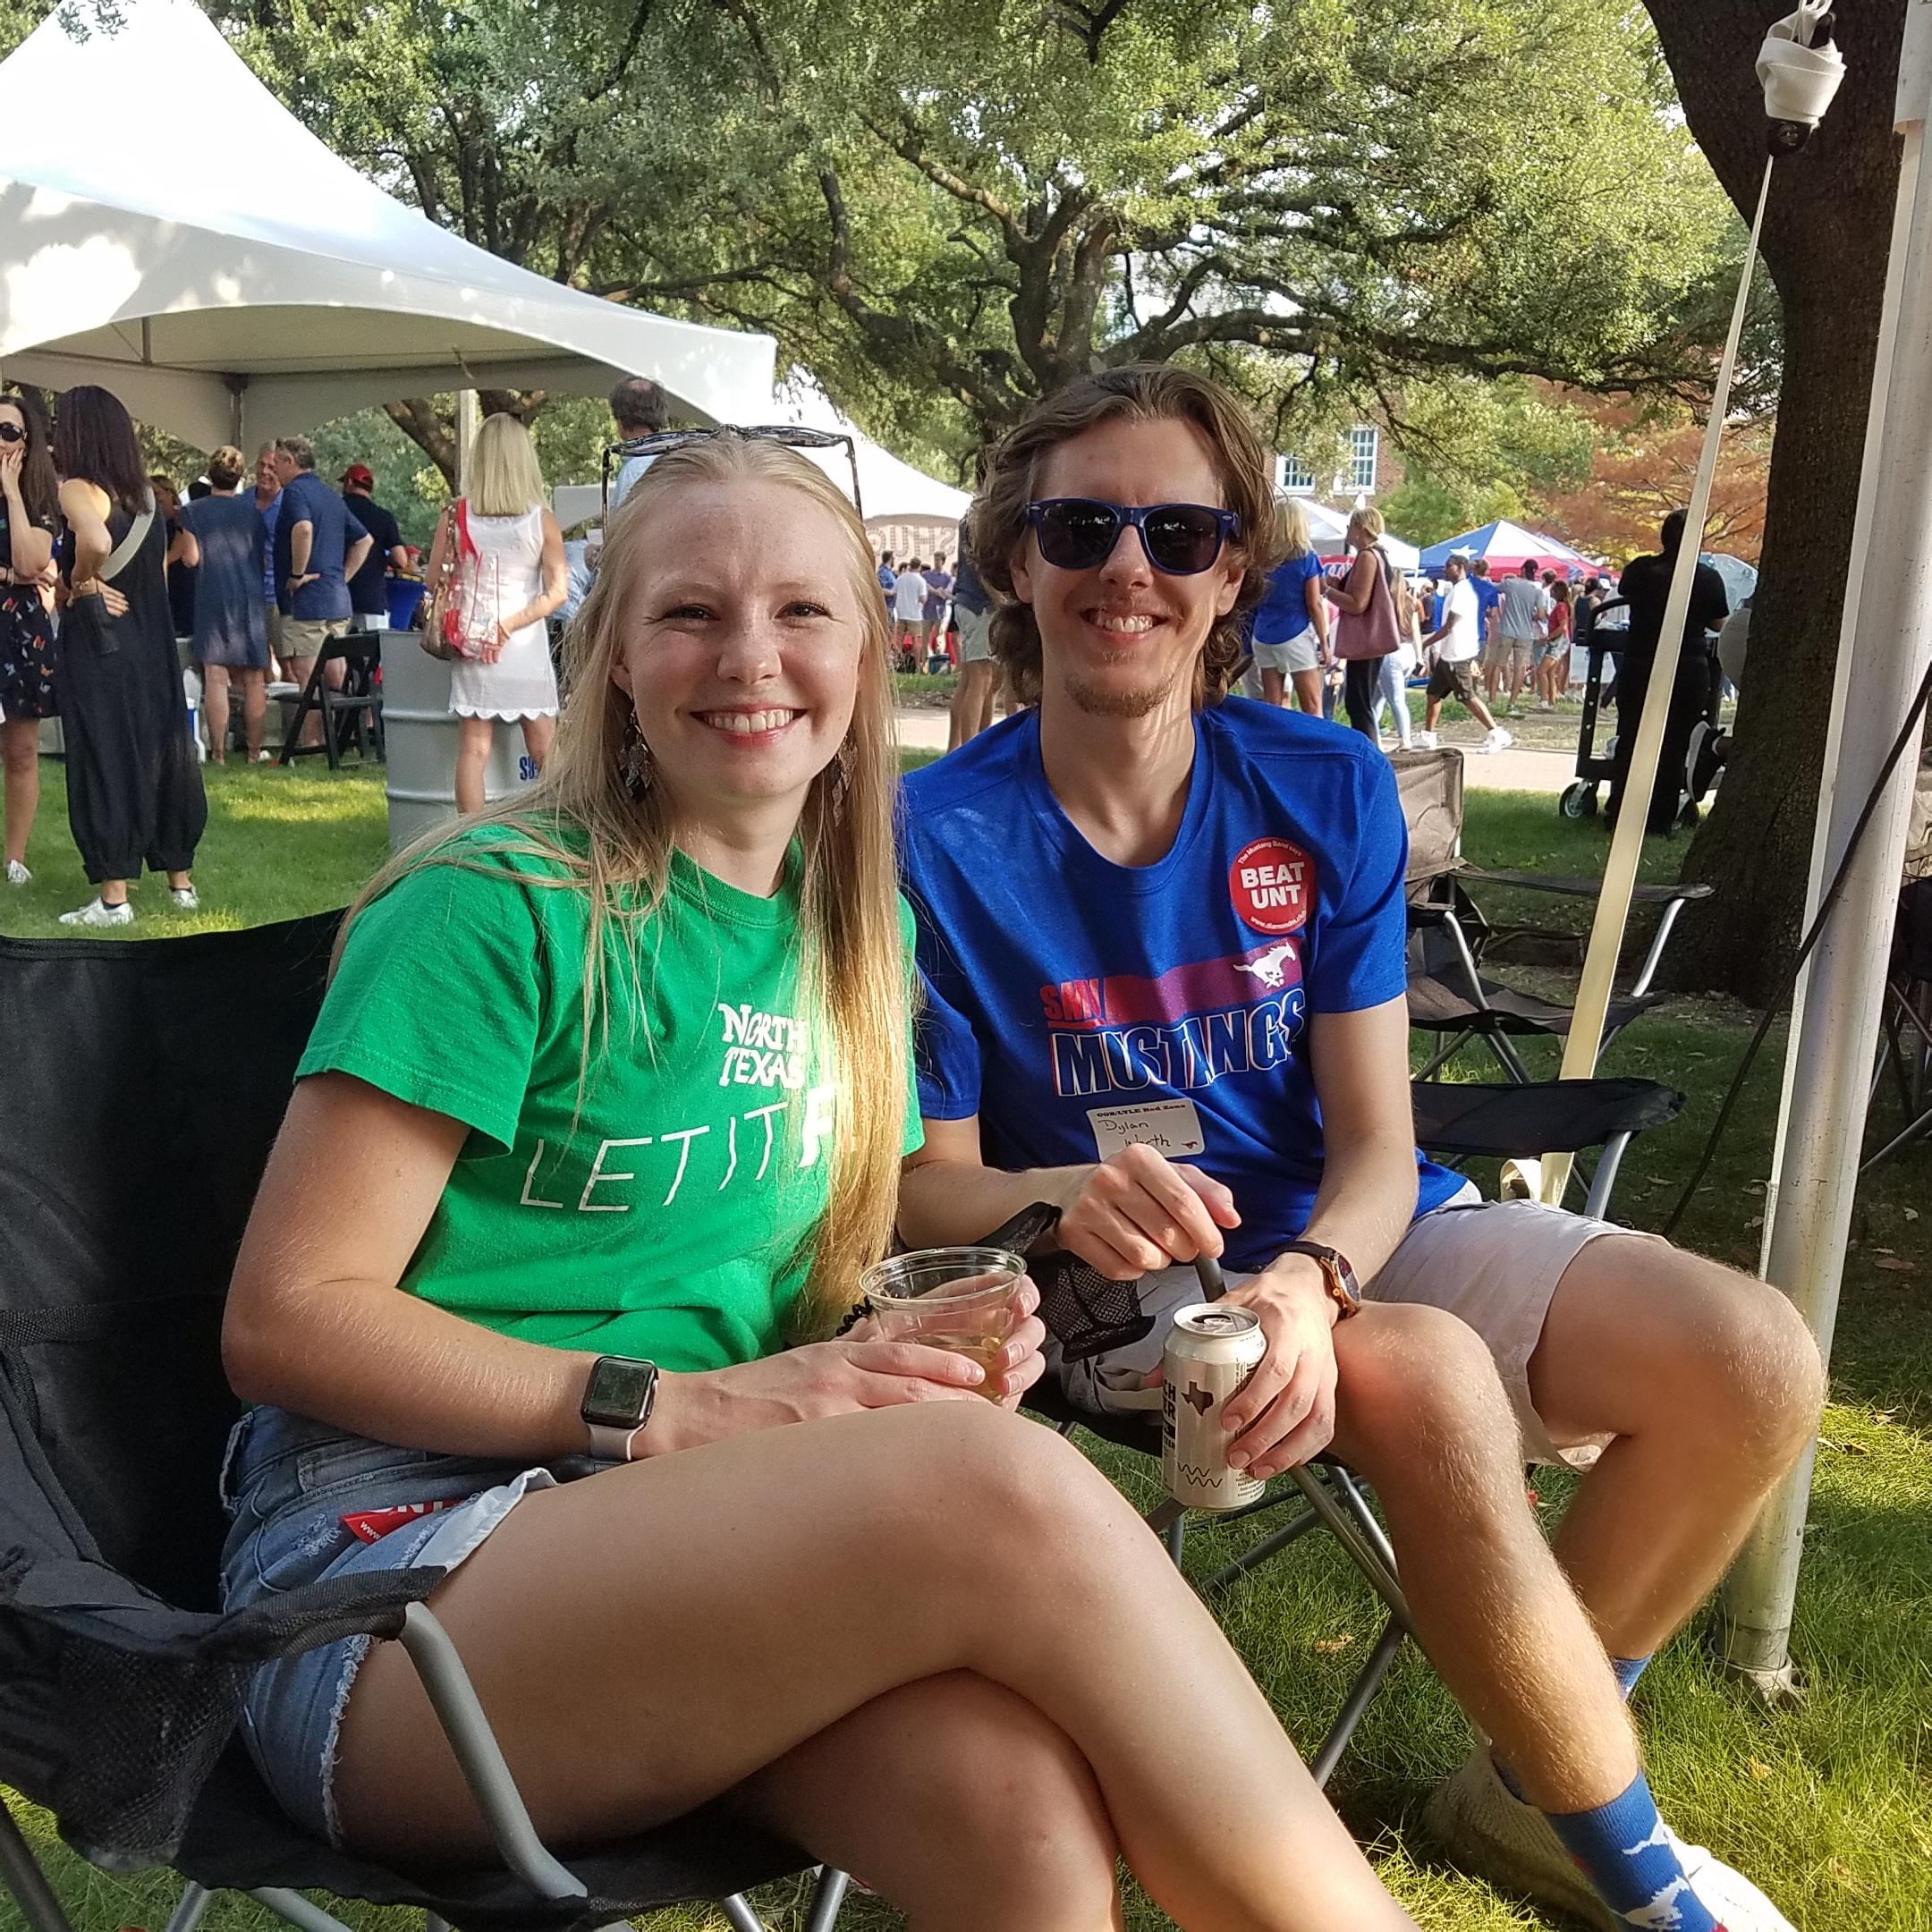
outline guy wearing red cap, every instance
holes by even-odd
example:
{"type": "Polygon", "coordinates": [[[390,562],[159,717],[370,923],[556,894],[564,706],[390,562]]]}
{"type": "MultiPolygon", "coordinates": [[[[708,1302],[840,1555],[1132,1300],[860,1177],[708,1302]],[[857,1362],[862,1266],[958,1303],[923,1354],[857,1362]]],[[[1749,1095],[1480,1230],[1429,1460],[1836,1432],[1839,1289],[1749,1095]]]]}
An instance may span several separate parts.
{"type": "Polygon", "coordinates": [[[372,499],[373,474],[366,465],[354,462],[340,478],[343,497],[372,540],[366,561],[349,580],[352,606],[351,629],[360,631],[382,631],[388,629],[388,607],[386,578],[390,568],[400,570],[407,559],[405,548],[395,517],[372,499]]]}

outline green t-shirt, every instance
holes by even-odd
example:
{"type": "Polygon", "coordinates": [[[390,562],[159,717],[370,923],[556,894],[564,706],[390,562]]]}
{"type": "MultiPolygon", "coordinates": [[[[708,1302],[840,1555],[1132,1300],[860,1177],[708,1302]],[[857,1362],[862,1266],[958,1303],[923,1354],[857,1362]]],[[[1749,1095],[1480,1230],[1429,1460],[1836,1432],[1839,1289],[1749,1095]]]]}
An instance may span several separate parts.
{"type": "MultiPolygon", "coordinates": [[[[743,894],[675,854],[668,893],[630,950],[606,923],[607,1030],[594,1026],[587,1082],[579,1095],[589,905],[581,891],[526,881],[565,876],[559,865],[504,849],[517,835],[489,826],[458,835],[443,849],[464,862],[419,864],[356,920],[297,1076],[339,1070],[471,1129],[401,1286],[489,1328],[538,1343],[647,1357],[673,1370],[699,1370],[755,1359],[784,1345],[786,1317],[809,1267],[801,1246],[823,1208],[839,1093],[798,1006],[796,872],[767,900],[743,894]]],[[[908,1148],[919,1145],[918,1114],[907,1082],[908,1148]]]]}

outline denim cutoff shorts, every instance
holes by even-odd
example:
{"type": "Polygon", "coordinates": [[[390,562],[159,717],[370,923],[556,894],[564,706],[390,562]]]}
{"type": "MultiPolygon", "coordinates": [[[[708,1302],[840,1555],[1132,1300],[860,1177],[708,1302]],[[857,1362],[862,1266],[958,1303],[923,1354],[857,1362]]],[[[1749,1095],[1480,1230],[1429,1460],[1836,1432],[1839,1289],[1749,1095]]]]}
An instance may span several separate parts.
{"type": "MultiPolygon", "coordinates": [[[[232,1521],[223,1556],[223,1599],[231,1609],[326,1579],[420,1567],[453,1567],[471,1554],[527,1492],[554,1484],[549,1471],[382,1444],[310,1421],[274,1407],[261,1407],[243,1417],[231,1435],[222,1472],[222,1498],[232,1521]],[[343,1519],[440,1504],[433,1513],[408,1514],[375,1541],[365,1541],[343,1519]]],[[[266,1665],[258,1672],[244,1702],[240,1726],[251,1758],[278,1802],[300,1826],[335,1845],[341,1843],[333,1786],[342,1716],[370,1638],[356,1637],[266,1665]]]]}

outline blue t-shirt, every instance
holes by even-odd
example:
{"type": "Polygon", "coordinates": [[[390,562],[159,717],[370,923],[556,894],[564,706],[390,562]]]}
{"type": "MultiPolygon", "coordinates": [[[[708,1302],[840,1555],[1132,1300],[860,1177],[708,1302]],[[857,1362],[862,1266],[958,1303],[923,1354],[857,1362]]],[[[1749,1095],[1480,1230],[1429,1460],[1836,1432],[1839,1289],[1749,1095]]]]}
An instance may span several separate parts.
{"type": "Polygon", "coordinates": [[[1487,641],[1491,628],[1493,614],[1501,601],[1500,589],[1487,578],[1471,575],[1468,580],[1476,595],[1478,605],[1478,641],[1487,641]]]}
{"type": "Polygon", "coordinates": [[[278,605],[284,615],[300,622],[347,619],[352,614],[351,594],[343,569],[347,550],[367,534],[361,523],[330,487],[312,471],[301,471],[283,488],[274,538],[278,605]],[[310,553],[307,571],[317,578],[291,595],[289,584],[292,572],[292,540],[294,526],[305,521],[312,525],[310,553]]]}
{"type": "Polygon", "coordinates": [[[257,503],[251,488],[241,491],[241,499],[255,504],[263,526],[264,540],[263,593],[265,603],[278,604],[275,571],[275,538],[283,500],[279,489],[265,507],[257,503]]]}
{"type": "Polygon", "coordinates": [[[1269,575],[1265,595],[1254,613],[1252,631],[1255,643],[1275,646],[1293,640],[1311,626],[1305,589],[1309,581],[1321,577],[1321,559],[1311,550],[1284,560],[1269,575]]]}
{"type": "MultiPolygon", "coordinates": [[[[1307,1015],[1377,1006],[1404,995],[1406,832],[1391,765],[1360,734],[1276,707],[1233,698],[1197,717],[1197,751],[1182,823],[1169,854],[1147,868],[1122,868],[1097,853],[1063,812],[1042,772],[1037,711],[1013,717],[908,779],[902,864],[928,996],[917,1030],[921,1114],[938,1120],[979,1115],[986,1160],[1008,1171],[1092,1161],[1138,1140],[1199,1166],[1231,1188],[1244,1222],[1228,1239],[1229,1264],[1244,1271],[1265,1267],[1305,1227],[1324,1169],[1321,1120],[1306,1050],[1307,1015]]],[[[1419,1156],[1420,1213],[1443,1205],[1464,1182],[1419,1156]]]]}

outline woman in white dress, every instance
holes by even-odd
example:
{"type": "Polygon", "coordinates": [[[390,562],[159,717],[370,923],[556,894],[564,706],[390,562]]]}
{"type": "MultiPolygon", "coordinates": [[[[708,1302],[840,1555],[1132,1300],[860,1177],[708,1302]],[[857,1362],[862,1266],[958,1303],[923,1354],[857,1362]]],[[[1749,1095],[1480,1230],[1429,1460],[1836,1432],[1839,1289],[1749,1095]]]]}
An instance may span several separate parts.
{"type": "MultiPolygon", "coordinates": [[[[568,571],[561,530],[545,499],[543,480],[528,428],[513,416],[493,413],[479,427],[474,448],[475,485],[462,506],[474,555],[465,553],[459,564],[463,630],[477,655],[455,660],[451,670],[450,711],[460,720],[454,790],[459,812],[475,814],[485,804],[485,775],[497,720],[519,722],[530,762],[540,771],[554,735],[559,699],[545,621],[567,597],[568,571]]],[[[453,507],[438,524],[427,579],[437,583],[445,546],[457,540],[453,507]]]]}

